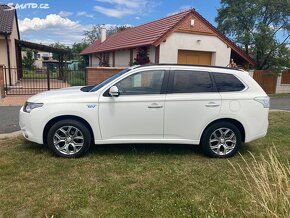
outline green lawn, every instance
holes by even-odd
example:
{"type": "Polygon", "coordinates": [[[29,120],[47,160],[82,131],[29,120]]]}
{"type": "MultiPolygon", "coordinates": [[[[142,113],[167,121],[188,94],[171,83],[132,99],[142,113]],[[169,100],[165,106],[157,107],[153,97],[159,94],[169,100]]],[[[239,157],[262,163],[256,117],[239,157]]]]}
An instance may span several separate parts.
{"type": "MultiPolygon", "coordinates": [[[[245,177],[238,169],[239,164],[247,175],[244,159],[249,164],[254,162],[249,151],[260,161],[260,154],[266,155],[267,152],[274,144],[280,156],[279,159],[284,165],[290,156],[290,113],[276,112],[270,112],[270,128],[267,137],[244,145],[241,151],[243,158],[238,155],[230,159],[212,159],[205,157],[197,146],[181,145],[116,145],[94,146],[86,157],[78,159],[66,159],[54,157],[46,147],[25,141],[22,137],[0,140],[0,217],[117,217],[264,217],[268,214],[257,207],[250,195],[244,190],[249,190],[245,177]]],[[[289,189],[285,192],[288,197],[290,196],[289,172],[288,173],[287,182],[289,189]]],[[[257,200],[260,195],[257,191],[257,200]]],[[[280,214],[280,218],[286,215],[280,214]]],[[[256,194],[254,189],[252,195],[256,194]]]]}

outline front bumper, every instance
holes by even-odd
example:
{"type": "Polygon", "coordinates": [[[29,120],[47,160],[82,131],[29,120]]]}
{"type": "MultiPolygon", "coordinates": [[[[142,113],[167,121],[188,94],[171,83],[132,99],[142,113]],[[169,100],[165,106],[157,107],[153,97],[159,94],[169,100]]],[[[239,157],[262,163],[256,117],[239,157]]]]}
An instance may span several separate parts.
{"type": "Polygon", "coordinates": [[[38,128],[37,122],[36,115],[31,113],[27,113],[23,111],[23,106],[20,110],[19,115],[19,125],[23,135],[27,140],[40,144],[43,144],[42,134],[39,127],[38,128]]]}

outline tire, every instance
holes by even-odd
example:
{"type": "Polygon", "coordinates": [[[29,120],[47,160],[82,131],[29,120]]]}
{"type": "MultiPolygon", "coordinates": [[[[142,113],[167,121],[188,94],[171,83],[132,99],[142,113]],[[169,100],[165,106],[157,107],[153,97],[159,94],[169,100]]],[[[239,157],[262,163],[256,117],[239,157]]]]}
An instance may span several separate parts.
{"type": "Polygon", "coordinates": [[[78,121],[70,119],[67,119],[56,122],[49,130],[48,133],[47,142],[48,146],[55,155],[66,158],[76,158],[81,156],[85,154],[89,150],[91,143],[91,136],[90,132],[86,126],[82,123],[78,121]]]}
{"type": "Polygon", "coordinates": [[[201,144],[203,151],[207,156],[215,158],[228,158],[233,156],[237,153],[240,148],[241,144],[241,134],[238,128],[233,124],[229,122],[219,122],[213,124],[206,128],[204,132],[201,140],[201,144]]]}

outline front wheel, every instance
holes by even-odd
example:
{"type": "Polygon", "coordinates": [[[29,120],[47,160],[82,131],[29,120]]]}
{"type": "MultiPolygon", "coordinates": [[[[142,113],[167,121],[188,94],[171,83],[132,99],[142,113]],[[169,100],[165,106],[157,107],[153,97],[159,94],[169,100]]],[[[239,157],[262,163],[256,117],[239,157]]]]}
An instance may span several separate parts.
{"type": "Polygon", "coordinates": [[[91,136],[89,131],[87,127],[82,123],[75,120],[67,119],[59,121],[53,125],[50,129],[48,133],[48,144],[49,148],[53,151],[53,153],[59,156],[67,158],[79,157],[85,154],[88,150],[91,144],[91,136]]]}
{"type": "Polygon", "coordinates": [[[201,142],[202,147],[205,154],[211,157],[220,158],[226,158],[231,157],[235,155],[239,149],[241,145],[241,134],[239,130],[234,124],[227,122],[220,122],[213,124],[206,129],[203,135],[201,142]]]}

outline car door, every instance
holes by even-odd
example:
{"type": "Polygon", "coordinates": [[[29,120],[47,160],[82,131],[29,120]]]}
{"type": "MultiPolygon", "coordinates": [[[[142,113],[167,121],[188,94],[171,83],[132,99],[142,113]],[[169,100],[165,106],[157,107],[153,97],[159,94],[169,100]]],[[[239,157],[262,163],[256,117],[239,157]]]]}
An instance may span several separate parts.
{"type": "Polygon", "coordinates": [[[219,93],[215,91],[213,80],[210,72],[202,70],[191,70],[193,69],[181,70],[177,69],[171,71],[170,75],[168,93],[166,96],[165,104],[164,127],[164,139],[173,139],[184,140],[185,143],[198,143],[202,131],[205,126],[219,114],[221,106],[221,97],[219,93]]]}
{"type": "Polygon", "coordinates": [[[119,93],[119,97],[112,97],[108,95],[108,90],[99,98],[99,120],[102,137],[103,140],[124,140],[139,139],[140,141],[150,139],[163,139],[163,131],[165,91],[165,82],[168,77],[165,69],[160,70],[146,70],[134,73],[126,77],[114,84],[114,85],[118,87],[119,93]]]}

